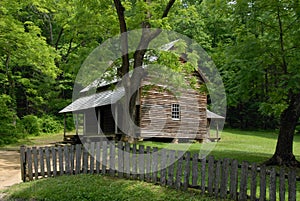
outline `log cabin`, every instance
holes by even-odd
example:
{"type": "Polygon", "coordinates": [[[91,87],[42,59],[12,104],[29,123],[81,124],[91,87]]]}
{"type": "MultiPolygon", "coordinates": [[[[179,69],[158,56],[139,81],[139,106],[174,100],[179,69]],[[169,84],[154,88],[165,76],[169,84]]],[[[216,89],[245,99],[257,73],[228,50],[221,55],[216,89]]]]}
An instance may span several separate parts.
{"type": "MultiPolygon", "coordinates": [[[[223,119],[225,118],[207,110],[207,94],[199,90],[200,86],[205,85],[206,80],[203,74],[199,71],[195,71],[191,76],[197,79],[196,88],[190,88],[179,91],[180,95],[176,94],[160,85],[153,85],[148,81],[152,78],[144,77],[138,90],[138,95],[136,103],[136,116],[135,123],[137,127],[135,130],[134,136],[140,139],[149,140],[159,139],[170,140],[194,140],[201,141],[210,139],[219,140],[218,129],[217,136],[213,138],[209,130],[209,124],[211,119],[223,119]]],[[[123,114],[121,102],[125,95],[125,88],[116,84],[121,80],[115,77],[111,82],[104,79],[99,78],[80,91],[81,97],[76,100],[59,112],[65,114],[71,111],[75,116],[75,121],[76,135],[68,136],[64,133],[64,141],[77,141],[81,140],[96,141],[100,138],[126,139],[126,136],[122,130],[123,114]],[[96,88],[96,93],[88,95],[91,90],[96,88]]],[[[186,83],[190,85],[189,76],[185,76],[186,83]]]]}

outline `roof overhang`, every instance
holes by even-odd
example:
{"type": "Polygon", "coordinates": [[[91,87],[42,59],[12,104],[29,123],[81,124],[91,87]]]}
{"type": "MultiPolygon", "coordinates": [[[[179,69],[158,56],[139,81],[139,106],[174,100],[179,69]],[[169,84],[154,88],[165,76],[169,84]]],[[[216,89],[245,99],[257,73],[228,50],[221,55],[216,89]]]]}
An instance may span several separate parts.
{"type": "Polygon", "coordinates": [[[74,112],[88,109],[97,107],[116,103],[119,100],[125,95],[125,91],[124,87],[120,87],[113,90],[109,90],[102,92],[97,93],[92,95],[79,98],[63,109],[58,113],[61,113],[74,112]]]}

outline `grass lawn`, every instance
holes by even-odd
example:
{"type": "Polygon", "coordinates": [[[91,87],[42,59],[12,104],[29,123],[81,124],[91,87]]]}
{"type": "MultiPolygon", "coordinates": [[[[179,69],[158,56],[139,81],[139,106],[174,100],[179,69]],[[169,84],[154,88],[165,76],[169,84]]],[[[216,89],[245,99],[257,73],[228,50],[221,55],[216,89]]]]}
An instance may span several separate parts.
{"type": "MultiPolygon", "coordinates": [[[[275,150],[277,139],[277,134],[273,131],[244,131],[238,130],[228,129],[222,132],[220,141],[216,143],[211,143],[203,144],[199,143],[189,144],[185,143],[175,144],[157,142],[146,141],[138,143],[147,146],[163,148],[181,150],[185,150],[187,149],[193,153],[205,153],[211,151],[209,154],[214,156],[217,158],[229,158],[236,159],[240,162],[245,161],[252,162],[256,162],[260,163],[265,161],[270,158],[273,154],[275,150]]],[[[296,135],[294,139],[294,153],[299,161],[300,159],[300,135],[296,135]]]]}
{"type": "Polygon", "coordinates": [[[13,186],[6,191],[7,197],[3,200],[31,200],[40,201],[38,200],[57,201],[61,200],[68,201],[81,201],[90,200],[97,201],[95,200],[107,201],[118,200],[137,201],[135,200],[146,201],[150,200],[153,201],[159,200],[178,201],[184,201],[188,200],[193,201],[205,201],[214,200],[213,198],[209,198],[199,194],[200,193],[191,190],[187,191],[181,191],[143,182],[137,181],[114,178],[100,175],[74,175],[72,176],[64,176],[53,178],[37,180],[36,181],[19,184],[13,186]]]}

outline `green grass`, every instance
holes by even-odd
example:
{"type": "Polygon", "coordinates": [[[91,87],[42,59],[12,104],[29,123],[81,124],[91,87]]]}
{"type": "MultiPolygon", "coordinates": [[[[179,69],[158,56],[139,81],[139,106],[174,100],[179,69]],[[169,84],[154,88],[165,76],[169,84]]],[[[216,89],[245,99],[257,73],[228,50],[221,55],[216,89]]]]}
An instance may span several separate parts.
{"type": "Polygon", "coordinates": [[[52,145],[56,142],[61,142],[63,139],[63,133],[59,133],[55,134],[42,134],[38,136],[29,136],[23,139],[21,139],[17,142],[9,145],[1,146],[0,145],[0,150],[19,150],[21,145],[30,146],[41,146],[52,145]]]}
{"type": "Polygon", "coordinates": [[[71,176],[64,176],[53,178],[37,180],[36,181],[19,184],[13,186],[6,191],[7,195],[5,200],[33,200],[37,201],[41,200],[54,201],[58,201],[62,200],[67,201],[81,201],[90,200],[97,201],[95,200],[107,201],[118,200],[137,201],[135,200],[146,201],[150,200],[153,201],[163,200],[174,201],[179,201],[194,200],[203,201],[214,200],[214,199],[203,196],[198,192],[190,190],[188,191],[182,191],[143,182],[137,181],[114,178],[100,175],[75,175],[71,176]]]}
{"type": "MultiPolygon", "coordinates": [[[[244,131],[238,130],[228,129],[222,132],[220,141],[216,143],[211,143],[203,144],[199,143],[189,144],[186,143],[174,144],[158,142],[154,142],[148,141],[140,142],[138,143],[147,146],[179,150],[185,150],[187,149],[193,153],[200,153],[212,151],[208,154],[214,156],[218,159],[223,158],[227,158],[236,159],[240,162],[244,161],[261,163],[265,161],[270,158],[273,154],[275,150],[277,139],[277,134],[273,131],[244,131]]],[[[297,159],[300,160],[300,135],[296,135],[294,139],[294,153],[297,159]]]]}

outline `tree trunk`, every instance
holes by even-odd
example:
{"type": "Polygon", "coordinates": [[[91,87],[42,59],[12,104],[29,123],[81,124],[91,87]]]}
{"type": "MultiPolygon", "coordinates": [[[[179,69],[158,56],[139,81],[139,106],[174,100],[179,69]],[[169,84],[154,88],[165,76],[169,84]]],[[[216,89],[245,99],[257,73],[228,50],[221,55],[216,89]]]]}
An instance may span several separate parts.
{"type": "Polygon", "coordinates": [[[270,159],[264,163],[267,165],[278,165],[282,166],[283,165],[293,167],[300,167],[300,162],[296,160],[296,159],[293,153],[293,140],[297,122],[298,122],[300,114],[300,93],[298,94],[293,94],[289,105],[287,109],[286,108],[282,114],[281,113],[280,124],[280,129],[279,133],[275,152],[271,159],[270,159]]]}

